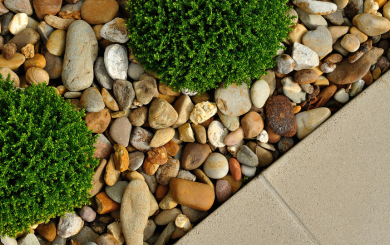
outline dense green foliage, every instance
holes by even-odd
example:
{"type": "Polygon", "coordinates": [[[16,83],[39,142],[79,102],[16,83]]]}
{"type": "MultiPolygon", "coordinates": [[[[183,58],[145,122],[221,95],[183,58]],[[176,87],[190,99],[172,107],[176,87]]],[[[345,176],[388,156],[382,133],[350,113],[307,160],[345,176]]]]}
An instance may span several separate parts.
{"type": "Polygon", "coordinates": [[[98,161],[93,158],[94,150],[93,144],[96,140],[83,121],[84,111],[75,111],[69,102],[64,103],[63,99],[57,95],[54,88],[42,84],[38,85],[33,85],[23,90],[13,88],[9,78],[5,81],[0,77],[0,234],[15,237],[17,233],[25,231],[36,222],[47,221],[53,217],[74,211],[74,207],[79,207],[88,203],[89,191],[92,187],[91,181],[94,173],[94,167],[98,166],[98,161]]]}
{"type": "Polygon", "coordinates": [[[274,66],[273,58],[280,47],[280,42],[287,37],[290,28],[292,17],[284,15],[289,8],[285,4],[289,0],[157,0],[153,1],[145,0],[128,0],[128,7],[131,16],[127,21],[130,39],[129,45],[137,61],[144,65],[146,70],[156,71],[162,79],[161,81],[177,89],[185,88],[200,92],[217,87],[220,82],[228,85],[234,82],[239,83],[265,75],[265,70],[274,66]]]}

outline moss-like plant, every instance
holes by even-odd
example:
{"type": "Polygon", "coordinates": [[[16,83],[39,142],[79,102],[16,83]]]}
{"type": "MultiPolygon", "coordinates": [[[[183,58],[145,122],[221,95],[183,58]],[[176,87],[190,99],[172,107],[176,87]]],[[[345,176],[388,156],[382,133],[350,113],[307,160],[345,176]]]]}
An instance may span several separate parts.
{"type": "Polygon", "coordinates": [[[73,211],[74,207],[78,207],[89,203],[89,191],[92,187],[91,181],[94,173],[94,169],[98,164],[98,160],[93,159],[94,149],[93,145],[96,139],[81,118],[85,115],[84,111],[77,111],[67,102],[57,95],[54,88],[43,84],[31,86],[23,90],[13,88],[12,83],[9,78],[5,82],[0,75],[0,235],[14,237],[19,233],[26,231],[36,222],[47,221],[51,218],[73,211]]]}
{"type": "Polygon", "coordinates": [[[217,87],[220,82],[224,82],[226,86],[234,82],[239,83],[265,75],[265,70],[274,66],[273,58],[281,47],[280,42],[287,37],[293,18],[285,12],[290,8],[286,4],[288,0],[157,0],[153,1],[145,0],[128,0],[128,9],[130,17],[127,21],[130,39],[129,45],[137,61],[144,65],[146,70],[155,71],[161,77],[161,81],[177,89],[187,88],[192,91],[202,92],[217,87]]]}

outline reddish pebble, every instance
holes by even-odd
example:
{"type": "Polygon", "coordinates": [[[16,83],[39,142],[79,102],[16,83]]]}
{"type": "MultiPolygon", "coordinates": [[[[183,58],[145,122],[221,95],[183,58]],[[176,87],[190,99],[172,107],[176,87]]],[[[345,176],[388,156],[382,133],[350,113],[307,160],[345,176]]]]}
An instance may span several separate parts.
{"type": "Polygon", "coordinates": [[[95,196],[98,208],[97,211],[99,214],[103,214],[107,213],[120,209],[120,204],[114,201],[104,192],[101,192],[95,196]]]}
{"type": "Polygon", "coordinates": [[[169,185],[163,185],[159,184],[156,189],[155,195],[158,202],[159,202],[168,194],[169,190],[169,185]]]}
{"type": "Polygon", "coordinates": [[[231,196],[232,190],[230,183],[226,180],[218,180],[216,183],[216,191],[217,201],[220,203],[222,203],[226,201],[231,196]]]}
{"type": "Polygon", "coordinates": [[[234,158],[230,158],[229,163],[229,167],[231,174],[236,181],[240,181],[242,177],[241,168],[239,162],[234,158]]]}

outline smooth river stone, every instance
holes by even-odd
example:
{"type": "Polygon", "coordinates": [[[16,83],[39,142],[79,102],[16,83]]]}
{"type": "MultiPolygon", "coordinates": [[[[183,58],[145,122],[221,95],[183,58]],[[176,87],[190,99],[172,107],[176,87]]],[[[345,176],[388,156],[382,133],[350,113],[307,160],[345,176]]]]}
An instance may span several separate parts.
{"type": "Polygon", "coordinates": [[[94,78],[93,66],[98,54],[98,45],[95,33],[90,25],[86,22],[82,20],[76,20],[69,28],[67,33],[65,54],[63,63],[62,80],[65,87],[70,91],[81,91],[91,86],[94,78]]]}
{"type": "Polygon", "coordinates": [[[327,55],[331,52],[332,52],[332,36],[329,30],[324,26],[318,26],[315,30],[309,31],[305,34],[303,35],[302,40],[302,44],[311,49],[317,53],[320,59],[321,59],[327,55]]]}
{"type": "Polygon", "coordinates": [[[342,85],[345,84],[350,84],[362,78],[369,70],[371,65],[370,60],[370,59],[367,55],[363,54],[363,56],[355,62],[353,63],[349,63],[348,59],[344,59],[342,62],[338,63],[336,69],[332,72],[328,74],[327,75],[328,80],[333,83],[342,85]]]}
{"type": "Polygon", "coordinates": [[[331,111],[327,108],[323,107],[321,107],[309,111],[301,112],[295,115],[298,129],[297,132],[297,136],[299,139],[303,139],[305,137],[309,134],[326,120],[331,115],[331,111]]]}
{"type": "Polygon", "coordinates": [[[104,61],[106,69],[111,78],[115,80],[120,79],[125,80],[127,79],[128,63],[129,62],[126,48],[121,45],[117,44],[113,44],[109,46],[105,49],[104,56],[104,61]]]}
{"type": "Polygon", "coordinates": [[[390,21],[386,18],[372,14],[364,13],[356,15],[353,19],[353,25],[357,27],[358,29],[364,33],[369,36],[375,36],[383,34],[389,31],[390,29],[390,21]]]}
{"type": "Polygon", "coordinates": [[[293,0],[293,3],[300,8],[306,12],[306,13],[318,15],[327,15],[332,13],[336,11],[337,9],[337,5],[333,3],[321,1],[307,0],[293,0]]]}
{"type": "Polygon", "coordinates": [[[249,89],[246,83],[243,81],[241,87],[234,83],[230,85],[225,88],[224,85],[220,85],[220,86],[215,92],[215,99],[218,109],[224,114],[230,116],[240,116],[248,112],[252,106],[252,102],[251,102],[249,89]]]}
{"type": "Polygon", "coordinates": [[[8,68],[12,70],[14,70],[18,68],[24,63],[26,59],[24,55],[19,53],[15,53],[15,54],[12,59],[8,60],[7,60],[2,56],[4,55],[0,55],[0,67],[3,67],[8,68]]]}
{"type": "Polygon", "coordinates": [[[215,197],[214,189],[210,186],[206,184],[191,181],[177,178],[173,178],[170,182],[170,189],[173,199],[178,203],[185,206],[198,210],[202,211],[206,211],[210,209],[214,203],[215,197]]]}
{"type": "Polygon", "coordinates": [[[293,107],[290,100],[285,96],[280,95],[269,98],[266,104],[266,117],[272,130],[277,134],[282,136],[291,137],[296,134],[297,128],[295,117],[293,111],[293,107]]]}

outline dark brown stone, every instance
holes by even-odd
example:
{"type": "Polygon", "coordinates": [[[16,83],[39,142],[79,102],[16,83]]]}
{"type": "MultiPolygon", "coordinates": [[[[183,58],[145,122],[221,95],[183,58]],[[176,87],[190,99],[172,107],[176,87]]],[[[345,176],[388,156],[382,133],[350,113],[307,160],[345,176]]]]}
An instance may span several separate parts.
{"type": "Polygon", "coordinates": [[[92,228],[92,230],[99,234],[101,234],[105,233],[106,229],[106,227],[110,224],[115,221],[110,214],[104,214],[100,215],[98,214],[96,219],[90,224],[90,228],[92,228]]]}
{"type": "Polygon", "coordinates": [[[338,64],[336,69],[331,73],[327,74],[327,77],[329,81],[334,83],[337,84],[350,84],[362,78],[367,72],[370,68],[371,64],[370,65],[370,60],[368,56],[364,54],[360,59],[355,62],[351,64],[348,60],[344,60],[338,64]]]}
{"type": "Polygon", "coordinates": [[[342,61],[343,58],[342,55],[338,54],[332,54],[328,56],[324,61],[325,62],[337,63],[342,61]]]}
{"type": "Polygon", "coordinates": [[[274,96],[269,98],[266,104],[266,117],[273,131],[277,134],[282,136],[291,137],[297,133],[297,127],[295,117],[293,110],[293,107],[290,100],[286,96],[282,95],[277,95],[279,96],[274,96]]]}
{"type": "Polygon", "coordinates": [[[388,69],[390,65],[390,63],[388,59],[386,57],[382,56],[380,58],[379,56],[377,63],[374,65],[377,67],[383,72],[383,71],[388,69]]]}
{"type": "Polygon", "coordinates": [[[17,50],[17,45],[13,43],[8,43],[4,45],[2,49],[2,53],[3,57],[7,60],[11,60],[14,56],[17,50]]]}
{"type": "Polygon", "coordinates": [[[318,78],[319,77],[317,72],[315,70],[311,69],[305,69],[303,70],[297,71],[294,75],[294,82],[298,83],[299,84],[306,84],[315,82],[318,78]]]}
{"type": "Polygon", "coordinates": [[[367,72],[365,76],[364,74],[364,77],[362,79],[365,83],[367,86],[371,84],[373,81],[373,77],[370,70],[368,71],[367,72]]]}
{"type": "Polygon", "coordinates": [[[277,145],[278,149],[279,152],[283,154],[284,153],[285,153],[289,150],[294,146],[294,142],[293,138],[283,137],[282,137],[280,141],[279,141],[277,145]]]}
{"type": "Polygon", "coordinates": [[[362,51],[358,51],[354,53],[349,56],[348,59],[349,62],[352,63],[356,62],[357,60],[361,58],[361,56],[365,53],[362,51]]]}
{"type": "Polygon", "coordinates": [[[317,97],[318,100],[321,100],[319,107],[323,106],[324,105],[328,102],[331,97],[335,94],[337,90],[337,86],[333,85],[327,87],[321,91],[319,95],[317,97]]]}
{"type": "Polygon", "coordinates": [[[202,165],[210,153],[210,148],[208,144],[201,144],[193,142],[188,144],[184,147],[181,159],[181,167],[186,170],[192,170],[197,168],[202,165]]]}
{"type": "Polygon", "coordinates": [[[373,48],[372,44],[372,40],[370,39],[368,39],[368,40],[361,44],[360,46],[360,50],[364,52],[366,54],[373,48]]]}

